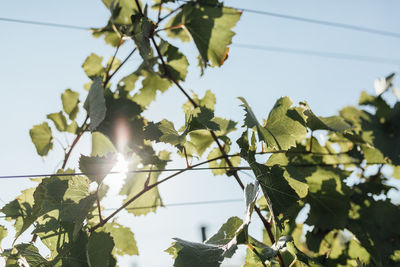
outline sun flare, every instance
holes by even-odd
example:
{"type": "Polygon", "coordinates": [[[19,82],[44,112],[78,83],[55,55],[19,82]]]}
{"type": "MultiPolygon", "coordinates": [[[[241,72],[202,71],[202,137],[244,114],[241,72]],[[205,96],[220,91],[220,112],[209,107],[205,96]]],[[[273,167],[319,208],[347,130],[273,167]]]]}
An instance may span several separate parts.
{"type": "Polygon", "coordinates": [[[106,177],[105,182],[107,184],[111,187],[113,188],[122,186],[123,180],[125,179],[127,171],[128,171],[128,163],[124,157],[121,153],[117,153],[117,161],[113,168],[111,169],[112,174],[110,174],[106,177]]]}

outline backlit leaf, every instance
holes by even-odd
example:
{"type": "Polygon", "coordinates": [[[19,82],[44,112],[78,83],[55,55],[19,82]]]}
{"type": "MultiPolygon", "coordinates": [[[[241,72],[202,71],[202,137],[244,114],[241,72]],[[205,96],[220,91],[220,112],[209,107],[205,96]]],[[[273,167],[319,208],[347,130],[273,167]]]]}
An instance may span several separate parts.
{"type": "Polygon", "coordinates": [[[72,89],[66,89],[64,93],[61,96],[62,101],[63,109],[66,114],[68,114],[70,119],[73,120],[75,119],[77,114],[79,110],[79,105],[78,107],[79,99],[79,93],[76,92],[71,90],[72,89]]]}
{"type": "Polygon", "coordinates": [[[105,70],[102,64],[103,57],[101,57],[93,53],[92,54],[88,56],[82,65],[83,70],[84,70],[88,77],[92,78],[93,77],[97,76],[101,76],[104,74],[105,70]]]}
{"type": "Polygon", "coordinates": [[[205,4],[199,3],[188,3],[183,6],[182,11],[173,18],[172,26],[177,26],[183,28],[190,36],[193,40],[201,56],[204,65],[206,65],[210,62],[211,66],[221,66],[227,58],[229,50],[228,46],[231,44],[234,33],[232,29],[236,24],[240,18],[241,14],[238,10],[232,8],[224,7],[215,0],[204,1],[205,4]]]}
{"type": "Polygon", "coordinates": [[[34,125],[30,132],[29,131],[32,141],[36,147],[37,153],[41,156],[46,156],[48,153],[51,148],[52,150],[53,144],[52,139],[53,139],[51,130],[47,123],[45,122],[43,123],[38,125],[34,125]]]}

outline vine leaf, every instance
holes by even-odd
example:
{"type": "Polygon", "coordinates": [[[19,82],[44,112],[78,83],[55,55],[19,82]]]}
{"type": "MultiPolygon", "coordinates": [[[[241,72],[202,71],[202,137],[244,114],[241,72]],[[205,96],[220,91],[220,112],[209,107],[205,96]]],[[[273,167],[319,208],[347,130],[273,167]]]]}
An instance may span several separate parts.
{"type": "Polygon", "coordinates": [[[87,259],[89,267],[109,267],[111,262],[113,261],[113,257],[111,253],[113,249],[115,244],[112,237],[108,234],[104,232],[93,232],[89,237],[87,245],[87,259]]]}
{"type": "Polygon", "coordinates": [[[15,219],[14,227],[16,232],[15,240],[33,223],[36,218],[38,213],[37,209],[33,210],[34,202],[33,193],[35,190],[35,188],[30,188],[22,191],[20,196],[8,203],[2,207],[1,212],[5,214],[7,220],[15,219]]]}
{"type": "Polygon", "coordinates": [[[156,27],[156,24],[150,20],[150,19],[139,14],[131,15],[132,23],[133,27],[132,36],[131,36],[135,43],[139,51],[139,53],[143,59],[146,64],[151,57],[152,55],[152,50],[150,44],[150,38],[153,34],[156,27]]]}
{"type": "Polygon", "coordinates": [[[172,84],[168,79],[160,77],[158,74],[143,70],[142,69],[141,73],[144,78],[142,82],[142,88],[134,95],[132,99],[137,103],[146,108],[151,102],[155,100],[158,91],[162,93],[166,91],[172,84]]]}
{"type": "Polygon", "coordinates": [[[115,153],[110,153],[105,156],[99,157],[97,156],[93,157],[89,157],[81,155],[79,162],[79,166],[81,171],[87,175],[91,181],[95,181],[99,184],[101,184],[103,180],[108,174],[111,170],[117,161],[115,153]]]}
{"type": "Polygon", "coordinates": [[[99,56],[96,54],[92,53],[92,54],[88,56],[82,65],[82,67],[86,74],[89,78],[93,79],[94,77],[101,76],[105,73],[105,69],[102,64],[103,57],[99,56]]]}
{"type": "Polygon", "coordinates": [[[241,106],[245,108],[245,115],[244,124],[249,128],[255,128],[257,131],[259,139],[265,141],[267,147],[273,149],[286,150],[297,145],[295,143],[301,140],[305,137],[307,131],[304,120],[298,110],[294,108],[290,108],[293,102],[287,97],[280,98],[275,104],[263,126],[261,126],[248,103],[243,97],[238,97],[242,104],[241,106]]]}
{"type": "MultiPolygon", "coordinates": [[[[229,167],[229,166],[225,158],[220,158],[222,159],[211,161],[209,163],[209,167],[212,168],[225,168],[229,167]]],[[[209,154],[207,158],[209,160],[219,157],[222,157],[223,155],[218,147],[217,147],[213,149],[212,149],[209,154]]],[[[212,172],[215,175],[222,175],[228,172],[228,170],[226,169],[213,169],[212,172]]],[[[240,163],[240,157],[234,157],[230,159],[230,160],[233,166],[233,167],[237,167],[240,163]]],[[[228,154],[230,150],[230,146],[225,144],[224,149],[226,154],[228,154]]]]}
{"type": "Polygon", "coordinates": [[[7,237],[8,233],[7,228],[3,227],[5,226],[0,225],[0,244],[2,240],[6,237],[7,237]]]}
{"type": "Polygon", "coordinates": [[[39,252],[38,248],[31,244],[23,243],[15,246],[11,249],[7,249],[0,253],[0,257],[1,256],[7,257],[6,266],[21,266],[18,262],[22,262],[23,264],[22,266],[41,266],[48,267],[52,266],[39,252]]]}
{"type": "Polygon", "coordinates": [[[186,266],[214,266],[219,267],[225,257],[232,257],[239,244],[246,244],[248,241],[248,227],[258,193],[258,182],[254,184],[248,184],[245,189],[245,220],[243,221],[237,217],[232,217],[224,224],[222,226],[216,234],[203,243],[196,243],[183,240],[178,238],[174,238],[175,242],[166,250],[175,260],[173,265],[177,267],[186,266]]]}
{"type": "Polygon", "coordinates": [[[114,221],[112,223],[108,223],[104,225],[101,229],[105,232],[110,234],[113,239],[115,246],[113,250],[113,254],[114,253],[121,256],[126,255],[139,255],[138,250],[134,236],[130,228],[120,225],[114,221]]]}
{"type": "Polygon", "coordinates": [[[73,133],[75,133],[78,127],[76,122],[74,121],[69,125],[68,126],[67,120],[63,113],[61,111],[57,113],[52,113],[47,115],[47,118],[53,121],[54,125],[55,125],[57,130],[61,132],[65,131],[73,133]]]}
{"type": "MultiPolygon", "coordinates": [[[[180,52],[179,52],[178,48],[172,45],[166,41],[162,40],[159,46],[159,49],[161,53],[166,59],[166,65],[168,74],[172,76],[173,79],[179,81],[177,80],[185,81],[186,76],[187,74],[189,63],[186,57],[180,52]]],[[[159,66],[162,68],[163,64],[159,66]]]]}
{"type": "MultiPolygon", "coordinates": [[[[161,172],[152,172],[148,173],[144,172],[142,173],[129,173],[121,190],[119,195],[125,195],[127,200],[133,197],[138,193],[143,190],[146,184],[150,185],[156,183],[161,172]]],[[[162,206],[162,201],[157,187],[154,187],[145,193],[133,202],[126,208],[128,212],[133,214],[136,216],[145,215],[151,212],[155,212],[158,206],[162,206]]],[[[170,156],[170,153],[166,151],[160,151],[158,156],[163,162],[157,166],[153,166],[147,165],[143,166],[143,169],[150,169],[155,170],[160,169],[164,169],[168,160],[170,156]]],[[[137,170],[140,159],[135,155],[133,155],[128,170],[137,170]]]]}
{"type": "Polygon", "coordinates": [[[316,116],[309,107],[307,103],[303,102],[299,104],[304,110],[303,112],[307,119],[306,125],[313,131],[318,130],[328,130],[343,133],[347,130],[351,129],[353,127],[352,126],[345,122],[343,118],[339,116],[323,117],[316,116]]]}
{"type": "Polygon", "coordinates": [[[310,210],[308,218],[306,219],[306,223],[310,225],[317,225],[322,229],[343,229],[347,224],[347,220],[350,207],[349,199],[350,197],[350,189],[341,181],[350,175],[350,173],[332,168],[327,167],[323,168],[318,168],[313,174],[306,178],[309,189],[309,193],[305,201],[310,204],[310,210]]]}
{"type": "Polygon", "coordinates": [[[46,156],[48,153],[51,148],[52,150],[53,144],[52,139],[53,139],[51,130],[47,123],[48,122],[42,122],[44,123],[38,125],[34,125],[33,127],[30,131],[30,136],[36,148],[37,152],[40,156],[46,156]]]}
{"type": "Polygon", "coordinates": [[[95,156],[101,157],[105,156],[110,153],[115,153],[117,152],[114,146],[107,136],[106,136],[99,132],[93,132],[92,135],[92,149],[91,156],[93,157],[97,157],[95,156]]]}
{"type": "Polygon", "coordinates": [[[106,107],[104,95],[104,89],[102,85],[102,78],[98,77],[95,77],[93,83],[90,88],[87,98],[84,104],[84,107],[87,111],[90,117],[90,121],[89,130],[94,131],[92,130],[96,129],[105,118],[106,114],[106,107]]]}
{"type": "Polygon", "coordinates": [[[296,146],[296,143],[303,139],[307,132],[304,121],[300,113],[295,108],[291,108],[293,103],[289,97],[283,97],[278,99],[273,108],[270,112],[268,117],[264,125],[264,127],[268,132],[275,142],[273,142],[270,137],[265,141],[268,147],[273,148],[286,150],[292,147],[296,146]]]}
{"type": "Polygon", "coordinates": [[[189,266],[196,267],[201,267],[205,266],[214,267],[219,267],[222,262],[224,258],[223,256],[224,250],[218,246],[200,243],[196,243],[187,241],[175,237],[176,242],[175,242],[165,251],[171,255],[175,259],[173,267],[185,267],[189,266]]]}
{"type": "Polygon", "coordinates": [[[68,115],[69,115],[70,120],[75,120],[77,114],[79,110],[79,105],[78,107],[79,101],[79,93],[76,92],[71,90],[72,89],[66,89],[64,93],[61,96],[63,108],[64,112],[68,115]]]}
{"type": "MultiPolygon", "coordinates": [[[[131,16],[136,13],[138,13],[138,9],[136,4],[135,1],[125,0],[102,0],[103,4],[111,11],[112,15],[112,19],[113,23],[118,24],[130,24],[131,22],[131,16]]],[[[140,5],[141,1],[139,0],[140,5]]]]}
{"type": "MultiPolygon", "coordinates": [[[[232,30],[240,18],[241,14],[238,10],[231,8],[225,7],[216,0],[208,0],[202,6],[202,2],[196,3],[189,3],[184,5],[181,12],[176,15],[169,24],[175,28],[180,27],[183,29],[174,30],[169,32],[170,37],[181,37],[184,35],[183,31],[192,38],[200,54],[202,61],[202,65],[205,66],[210,62],[212,67],[217,66],[222,66],[227,57],[229,50],[228,46],[232,43],[232,38],[235,34],[232,30]]],[[[182,39],[187,40],[187,36],[182,39]]]]}

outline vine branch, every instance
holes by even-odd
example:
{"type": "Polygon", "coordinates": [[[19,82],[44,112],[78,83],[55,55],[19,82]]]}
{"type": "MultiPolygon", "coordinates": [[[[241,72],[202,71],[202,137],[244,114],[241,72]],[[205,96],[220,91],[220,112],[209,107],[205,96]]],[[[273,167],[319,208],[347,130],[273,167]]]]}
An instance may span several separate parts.
{"type": "MultiPolygon", "coordinates": [[[[172,77],[169,72],[166,64],[155,40],[154,36],[150,36],[151,40],[157,52],[157,54],[161,62],[166,75],[179,89],[186,97],[191,104],[196,108],[200,106],[190,97],[190,96],[179,83],[179,82],[172,77]]],[[[222,155],[230,168],[233,168],[233,165],[219,141],[218,138],[213,130],[209,130],[214,140],[217,144],[219,148],[222,155]]],[[[255,205],[254,209],[255,209],[271,239],[275,244],[275,241],[271,230],[271,226],[262,214],[259,208],[255,205]]],[[[233,169],[233,175],[240,187],[244,190],[244,186],[236,170],[233,169]]],[[[279,252],[277,256],[281,267],[285,266],[283,259],[279,252]]],[[[143,13],[141,7],[141,6],[138,0],[135,0],[139,12],[143,17],[143,13]]]]}

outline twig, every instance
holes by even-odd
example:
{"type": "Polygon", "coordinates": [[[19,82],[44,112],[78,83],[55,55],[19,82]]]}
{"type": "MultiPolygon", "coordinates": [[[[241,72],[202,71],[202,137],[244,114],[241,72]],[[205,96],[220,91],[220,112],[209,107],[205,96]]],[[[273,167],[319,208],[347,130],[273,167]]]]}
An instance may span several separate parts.
{"type": "Polygon", "coordinates": [[[106,75],[103,87],[105,88],[106,87],[109,80],[110,72],[111,69],[114,61],[121,45],[122,43],[122,37],[120,37],[117,47],[114,54],[108,67],[106,71],[106,75]]]}
{"type": "Polygon", "coordinates": [[[169,13],[163,17],[162,16],[159,20],[158,18],[158,23],[156,24],[158,24],[173,14],[184,6],[185,5],[182,5],[177,8],[173,10],[169,13]]]}
{"type": "Polygon", "coordinates": [[[134,53],[137,50],[136,46],[130,53],[122,62],[116,69],[108,78],[109,79],[105,81],[106,83],[107,84],[111,79],[119,70],[129,59],[134,53]]]}
{"type": "Polygon", "coordinates": [[[89,115],[87,115],[82,125],[78,130],[78,133],[71,145],[69,151],[65,155],[63,163],[61,169],[64,169],[67,163],[72,151],[85,131],[87,126],[87,122],[89,118],[89,115]]]}

